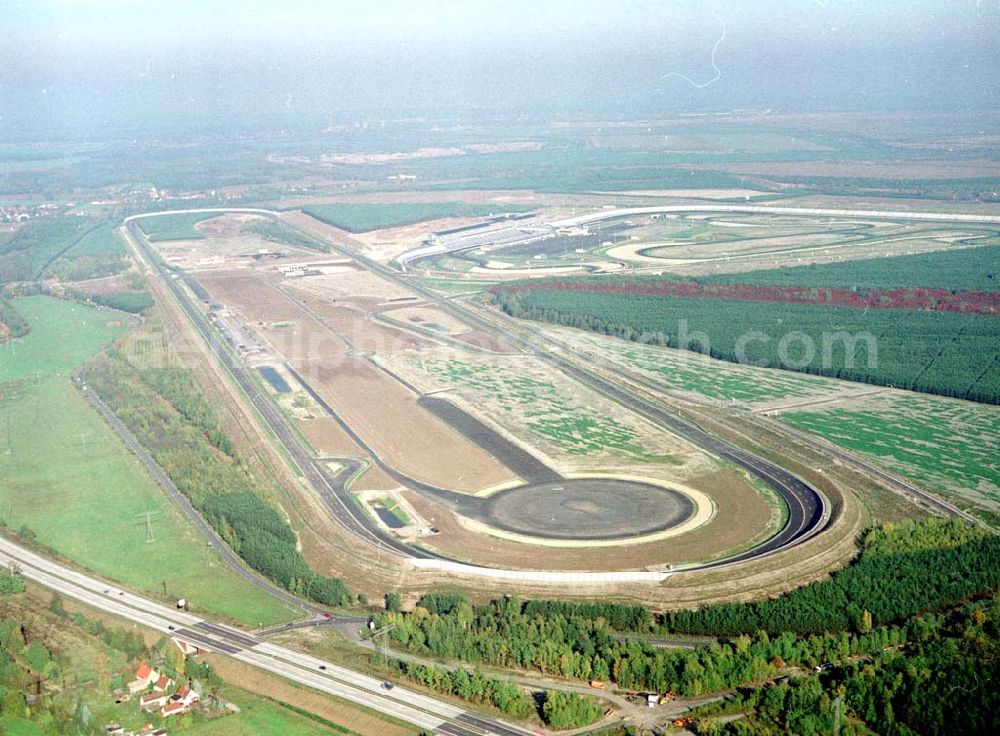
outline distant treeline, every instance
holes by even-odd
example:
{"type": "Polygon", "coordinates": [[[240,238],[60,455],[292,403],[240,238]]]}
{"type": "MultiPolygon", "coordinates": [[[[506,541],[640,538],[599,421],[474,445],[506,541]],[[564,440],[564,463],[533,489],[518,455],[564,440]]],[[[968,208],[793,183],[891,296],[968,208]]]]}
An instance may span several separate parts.
{"type": "Polygon", "coordinates": [[[835,287],[866,291],[906,288],[941,288],[956,291],[971,291],[994,292],[1000,290],[1000,245],[990,245],[935,251],[911,255],[864,259],[726,274],[692,279],[702,283],[765,285],[796,287],[835,287]]]}
{"type": "Polygon", "coordinates": [[[780,182],[831,194],[862,194],[870,196],[901,197],[920,199],[944,199],[960,201],[993,201],[1000,185],[1000,179],[993,177],[915,179],[901,179],[868,177],[794,176],[769,177],[780,182]]]}
{"type": "Polygon", "coordinates": [[[155,303],[150,293],[144,290],[126,291],[101,294],[83,295],[86,300],[99,305],[135,314],[139,314],[153,307],[155,303]]]}
{"type": "Polygon", "coordinates": [[[5,240],[0,243],[0,282],[27,281],[39,279],[50,264],[68,249],[87,232],[97,227],[96,222],[87,218],[71,217],[52,217],[30,221],[23,225],[5,240]]]}
{"type": "Polygon", "coordinates": [[[573,288],[550,287],[547,280],[526,285],[510,284],[494,287],[493,301],[510,316],[551,322],[640,342],[691,350],[730,362],[775,367],[844,379],[990,403],[1000,403],[1000,319],[990,316],[893,309],[877,309],[665,296],[630,293],[628,279],[620,280],[621,289],[607,289],[612,280],[572,280],[573,288]],[[587,287],[600,283],[600,290],[587,287]]]}

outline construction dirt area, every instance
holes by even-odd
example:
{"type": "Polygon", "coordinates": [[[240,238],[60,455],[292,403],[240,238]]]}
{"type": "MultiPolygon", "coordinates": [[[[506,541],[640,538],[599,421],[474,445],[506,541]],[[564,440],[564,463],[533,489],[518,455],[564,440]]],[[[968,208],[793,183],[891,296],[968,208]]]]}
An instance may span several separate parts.
{"type": "Polygon", "coordinates": [[[446,311],[424,304],[408,291],[350,263],[324,273],[289,277],[272,263],[251,262],[193,272],[216,307],[245,334],[255,336],[261,353],[245,358],[259,364],[306,407],[295,412],[288,397],[276,396],[319,458],[344,456],[368,458],[369,466],[352,484],[354,492],[400,491],[412,510],[436,528],[436,534],[421,539],[422,546],[467,562],[573,570],[631,568],[708,558],[720,550],[740,549],[765,536],[775,523],[775,510],[739,472],[721,468],[700,451],[525,356],[495,354],[447,340],[468,338],[475,332],[446,311]],[[419,403],[421,395],[444,391],[450,403],[489,423],[492,431],[536,459],[534,463],[557,479],[536,513],[530,499],[491,504],[508,531],[470,520],[435,499],[408,489],[380,468],[371,454],[348,434],[341,421],[357,434],[380,461],[420,483],[462,493],[482,493],[531,481],[530,474],[482,441],[475,441],[419,403]],[[703,496],[696,507],[684,492],[658,500],[637,489],[604,507],[581,491],[562,491],[558,473],[626,472],[656,483],[684,481],[703,496]],[[596,524],[593,534],[624,537],[613,546],[533,544],[520,541],[519,528],[532,535],[534,515],[556,513],[560,509],[596,524]],[[662,540],[643,532],[654,529],[678,529],[662,540]],[[520,379],[493,385],[491,377],[517,375],[520,379]],[[635,530],[639,545],[627,537],[635,530]]]}
{"type": "Polygon", "coordinates": [[[511,474],[493,459],[417,405],[417,395],[356,353],[354,345],[372,344],[384,349],[413,349],[423,342],[362,317],[357,304],[347,308],[310,298],[308,307],[281,291],[280,285],[259,276],[232,273],[222,276],[201,277],[201,283],[216,300],[243,317],[243,323],[257,332],[279,359],[287,364],[384,460],[405,473],[425,482],[458,490],[471,491],[512,480],[511,474]]]}
{"type": "Polygon", "coordinates": [[[573,381],[536,358],[522,355],[494,355],[451,347],[439,347],[433,350],[379,353],[374,360],[424,393],[443,397],[472,414],[562,473],[605,471],[638,472],[680,481],[712,468],[712,460],[690,444],[573,381]]]}
{"type": "MultiPolygon", "coordinates": [[[[366,461],[347,487],[372,523],[434,555],[482,566],[568,571],[661,570],[666,566],[706,562],[742,552],[769,539],[782,527],[788,511],[778,496],[740,470],[538,358],[513,348],[502,334],[471,323],[402,282],[382,276],[344,253],[289,252],[277,257],[255,257],[241,222],[218,218],[200,228],[207,238],[156,245],[161,251],[192,249],[184,262],[209,316],[331,475],[343,471],[347,457],[366,461]]],[[[358,249],[359,239],[313,220],[309,229],[348,249],[358,249]]],[[[327,554],[328,545],[319,537],[304,540],[310,554],[327,554]]],[[[282,216],[289,224],[312,218],[292,212],[282,216]]]]}

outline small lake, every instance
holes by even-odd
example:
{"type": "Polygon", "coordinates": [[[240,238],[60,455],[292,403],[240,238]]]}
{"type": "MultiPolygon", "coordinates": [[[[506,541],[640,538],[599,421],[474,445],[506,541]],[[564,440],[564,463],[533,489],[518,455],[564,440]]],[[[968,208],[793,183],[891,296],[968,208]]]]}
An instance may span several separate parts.
{"type": "Polygon", "coordinates": [[[288,393],[292,390],[290,386],[277,370],[270,366],[259,366],[258,371],[267,382],[279,393],[288,393]]]}
{"type": "Polygon", "coordinates": [[[380,519],[391,529],[401,529],[405,524],[394,514],[389,510],[380,506],[375,506],[373,509],[380,519]]]}

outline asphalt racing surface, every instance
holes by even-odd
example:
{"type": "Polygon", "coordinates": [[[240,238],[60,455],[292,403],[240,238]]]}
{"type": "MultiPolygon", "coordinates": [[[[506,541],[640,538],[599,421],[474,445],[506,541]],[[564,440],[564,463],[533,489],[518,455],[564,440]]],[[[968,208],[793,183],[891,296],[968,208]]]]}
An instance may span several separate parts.
{"type": "MultiPolygon", "coordinates": [[[[544,345],[537,345],[490,321],[391,268],[336,243],[320,241],[342,255],[355,260],[368,269],[419,294],[439,308],[474,326],[497,334],[510,344],[533,354],[594,390],[633,410],[657,424],[681,436],[707,451],[732,462],[764,482],[781,496],[788,508],[788,520],[779,533],[760,545],[736,555],[710,563],[683,567],[688,570],[712,568],[761,557],[791,546],[809,538],[822,529],[828,518],[827,502],[821,493],[804,481],[778,465],[718,438],[658,406],[624,390],[596,373],[584,369],[544,345]]],[[[316,239],[314,235],[272,213],[271,217],[291,227],[304,236],[316,239]]]]}
{"type": "Polygon", "coordinates": [[[681,524],[696,512],[696,505],[690,498],[680,492],[653,485],[622,480],[597,478],[578,478],[521,487],[502,491],[483,499],[479,519],[490,526],[528,536],[552,540],[608,540],[627,539],[668,530],[681,524]]]}
{"type": "MultiPolygon", "coordinates": [[[[335,243],[322,240],[325,246],[360,263],[364,267],[417,293],[465,322],[499,335],[511,344],[536,355],[576,380],[712,453],[734,463],[769,485],[784,499],[788,509],[787,522],[780,532],[762,544],[734,556],[702,565],[683,567],[689,570],[716,567],[757,558],[791,546],[810,537],[821,529],[827,518],[826,502],[822,495],[808,484],[779,466],[722,440],[619,387],[597,374],[582,368],[543,345],[539,346],[459,305],[388,267],[335,243]]],[[[232,355],[185,291],[180,278],[174,278],[138,230],[136,219],[129,219],[126,226],[133,242],[173,294],[195,328],[240,386],[282,443],[319,495],[332,517],[350,533],[385,550],[404,557],[448,559],[431,551],[399,541],[357,507],[348,485],[361,466],[359,462],[349,463],[335,475],[313,457],[268,397],[262,393],[242,362],[232,355]]],[[[469,496],[423,484],[400,473],[379,458],[349,426],[304,382],[304,386],[363,449],[370,452],[372,460],[396,480],[459,511],[458,504],[469,504],[469,496]]],[[[279,221],[306,237],[317,240],[316,236],[266,210],[252,211],[279,221]]]]}
{"type": "Polygon", "coordinates": [[[539,539],[586,541],[626,539],[663,531],[681,524],[697,511],[693,501],[682,493],[652,484],[608,478],[566,478],[528,452],[450,401],[435,396],[424,396],[417,402],[506,466],[525,481],[524,485],[496,492],[485,498],[425,487],[416,489],[463,516],[497,529],[539,539]]]}

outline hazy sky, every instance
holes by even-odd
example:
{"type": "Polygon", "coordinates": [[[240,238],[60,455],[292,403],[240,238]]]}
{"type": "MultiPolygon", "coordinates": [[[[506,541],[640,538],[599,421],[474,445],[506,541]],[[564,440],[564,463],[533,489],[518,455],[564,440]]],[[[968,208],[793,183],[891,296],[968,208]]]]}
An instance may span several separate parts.
{"type": "Polygon", "coordinates": [[[3,42],[0,46],[0,127],[92,120],[99,126],[138,119],[152,108],[165,116],[223,118],[228,115],[341,114],[365,110],[490,108],[559,114],[589,111],[661,113],[739,108],[824,109],[994,107],[1000,90],[1000,0],[811,0],[679,1],[604,0],[475,2],[357,2],[208,0],[2,0],[3,42]]]}

